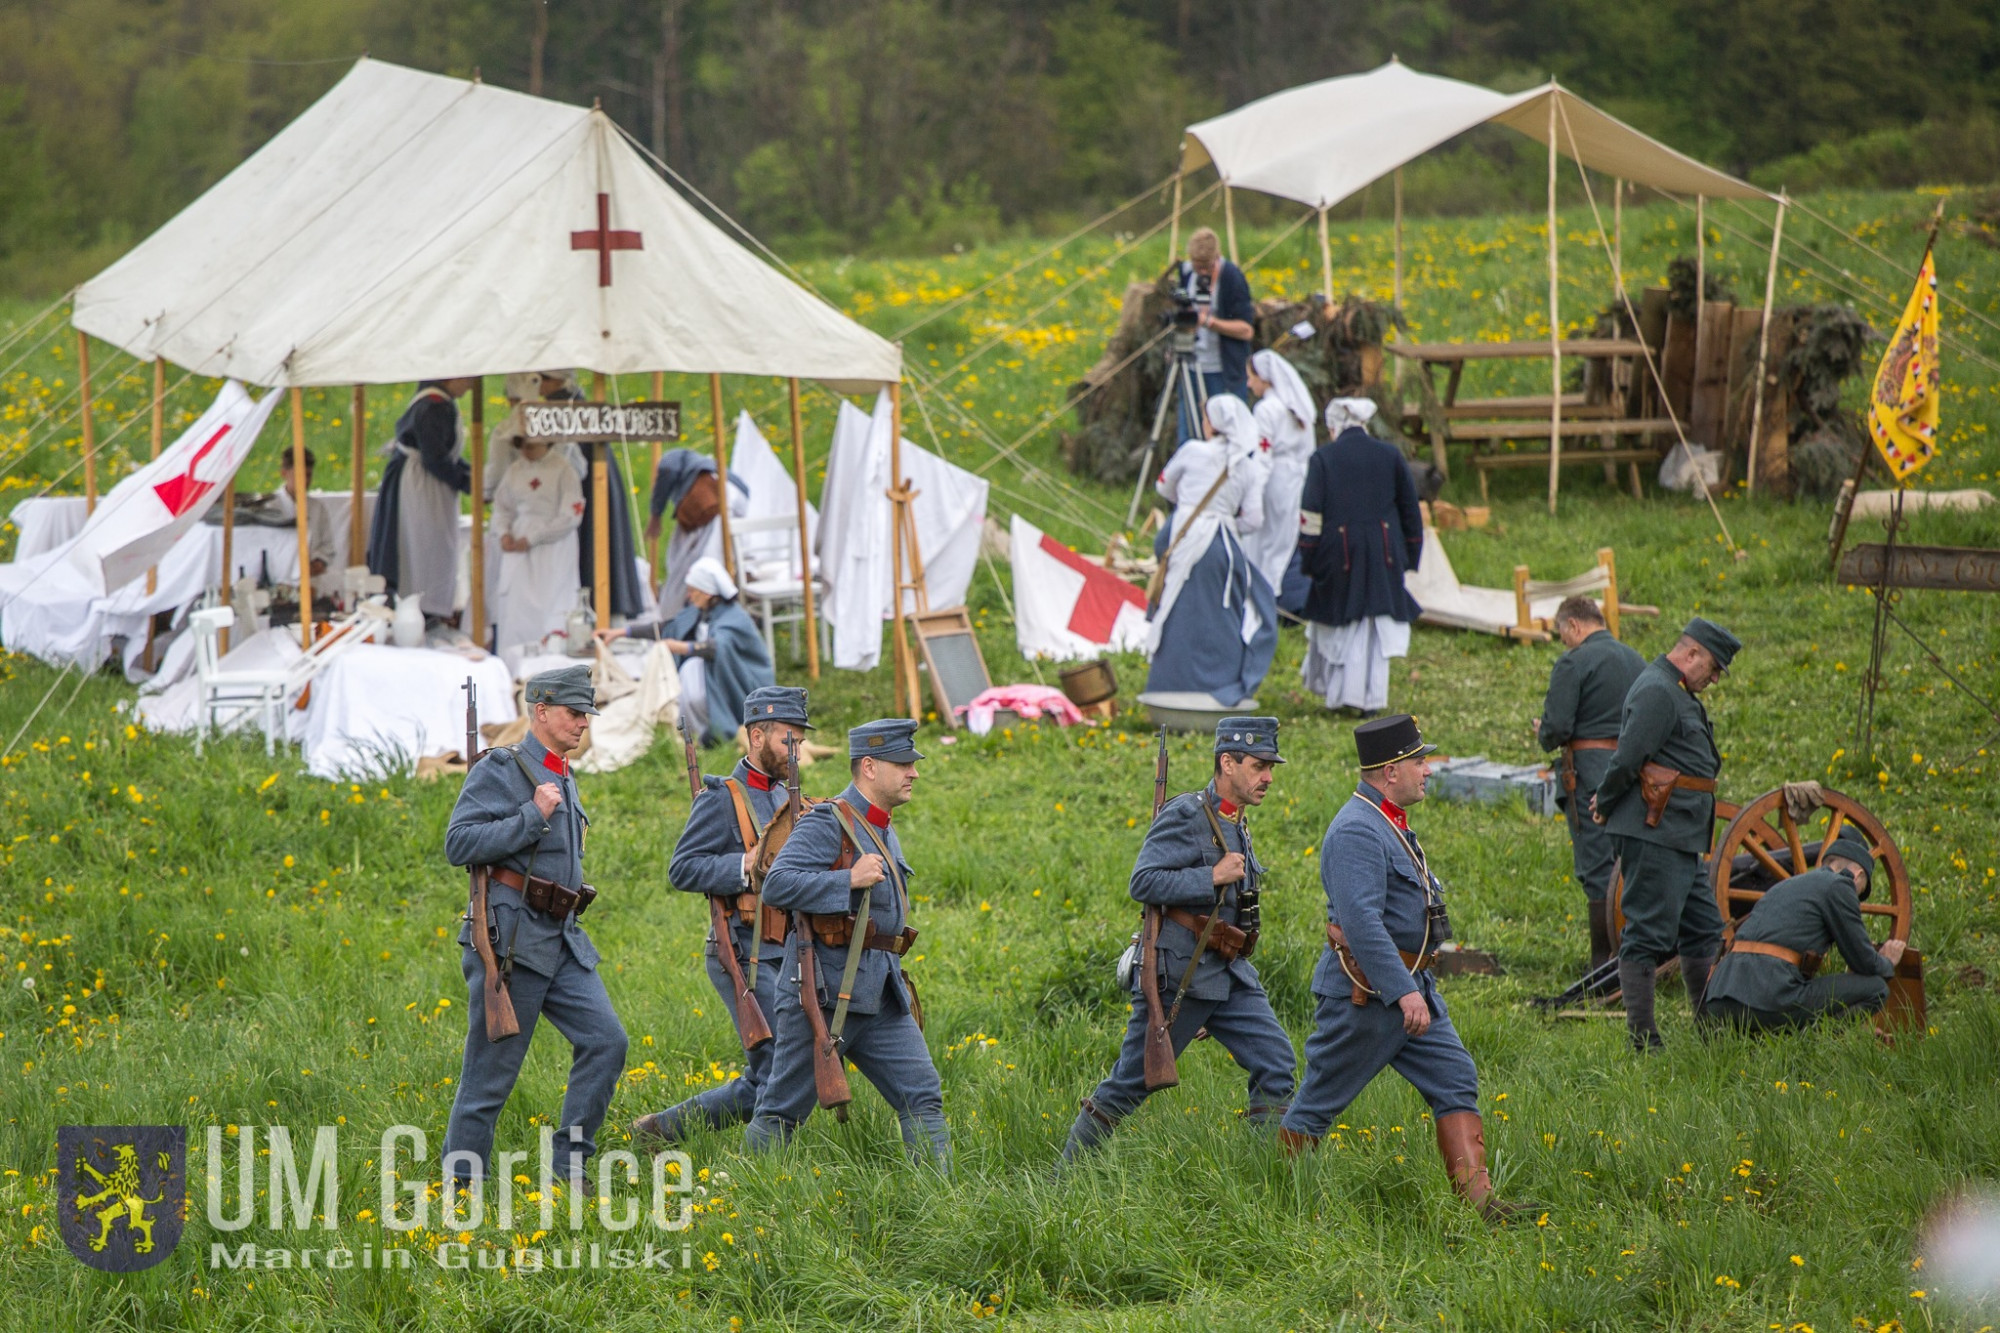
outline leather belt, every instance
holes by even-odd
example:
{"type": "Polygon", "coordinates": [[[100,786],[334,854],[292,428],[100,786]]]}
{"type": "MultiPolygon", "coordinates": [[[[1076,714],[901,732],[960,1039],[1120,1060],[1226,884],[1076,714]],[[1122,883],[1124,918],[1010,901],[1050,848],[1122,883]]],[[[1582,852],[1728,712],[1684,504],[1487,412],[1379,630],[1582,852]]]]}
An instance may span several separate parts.
{"type": "Polygon", "coordinates": [[[597,891],[587,883],[573,890],[555,881],[539,876],[524,876],[510,868],[489,867],[489,879],[514,889],[521,894],[526,905],[532,910],[545,913],[560,921],[572,915],[580,916],[597,896],[597,891]]]}
{"type": "Polygon", "coordinates": [[[1209,916],[1196,914],[1187,909],[1177,907],[1166,909],[1164,914],[1167,919],[1188,930],[1199,938],[1205,930],[1209,930],[1208,948],[1226,961],[1233,961],[1240,957],[1249,957],[1254,950],[1258,937],[1257,932],[1247,932],[1229,923],[1217,921],[1210,930],[1209,916]]]}
{"type": "Polygon", "coordinates": [[[1822,955],[1798,951],[1774,943],[1738,938],[1732,943],[1730,952],[1766,956],[1778,959],[1798,969],[1808,977],[1816,973],[1823,960],[1822,955]]]}
{"type": "MultiPolygon", "coordinates": [[[[846,947],[853,939],[854,916],[847,914],[819,914],[805,913],[805,917],[814,937],[821,945],[831,948],[846,947]]],[[[864,948],[901,955],[907,954],[919,933],[915,928],[904,927],[898,934],[887,934],[870,930],[864,941],[864,948]]]]}
{"type": "Polygon", "coordinates": [[[1598,750],[1615,751],[1618,741],[1614,738],[1586,738],[1569,741],[1563,746],[1562,779],[1565,793],[1573,793],[1577,787],[1574,753],[1580,750],[1598,750]]]}
{"type": "MultiPolygon", "coordinates": [[[[1326,928],[1327,938],[1352,986],[1351,1000],[1355,1005],[1365,1005],[1368,999],[1379,993],[1368,982],[1367,978],[1349,947],[1343,930],[1338,924],[1329,921],[1326,928]]],[[[1399,957],[1407,969],[1413,973],[1430,969],[1436,960],[1436,950],[1420,955],[1414,952],[1398,949],[1399,957]]]]}

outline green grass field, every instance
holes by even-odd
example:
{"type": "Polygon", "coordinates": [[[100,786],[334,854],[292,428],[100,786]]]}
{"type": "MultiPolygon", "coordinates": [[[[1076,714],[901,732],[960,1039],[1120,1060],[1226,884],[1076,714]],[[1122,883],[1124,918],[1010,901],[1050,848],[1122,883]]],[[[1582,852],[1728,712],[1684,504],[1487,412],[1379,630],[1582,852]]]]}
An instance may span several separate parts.
{"type": "MultiPolygon", "coordinates": [[[[1502,586],[1515,562],[1567,574],[1613,544],[1627,598],[1664,608],[1627,634],[1649,656],[1694,612],[1717,618],[1747,640],[1736,670],[1707,696],[1726,755],[1722,794],[1740,800],[1790,779],[1819,778],[1864,800],[1900,842],[1917,886],[1915,942],[1930,959],[1930,1035],[1889,1050],[1855,1027],[1785,1041],[1695,1040],[1679,995],[1663,990],[1668,1053],[1638,1062],[1615,1022],[1555,1023],[1525,1005],[1571,979],[1587,940],[1562,828],[1512,807],[1424,806],[1416,818],[1449,889],[1459,939],[1497,952],[1507,975],[1448,981],[1445,995],[1480,1068],[1488,1138],[1501,1188],[1548,1205],[1544,1221],[1490,1230],[1450,1196],[1420,1098],[1392,1075],[1370,1087],[1320,1154],[1295,1169],[1236,1117],[1242,1083],[1221,1051],[1203,1043],[1095,1163],[1057,1179],[1050,1167],[1078,1101],[1110,1063],[1125,1016],[1111,967],[1136,917],[1124,888],[1151,797],[1152,733],[1137,715],[1091,731],[1030,728],[950,744],[932,727],[916,801],[900,818],[924,940],[913,955],[959,1155],[948,1183],[906,1167],[887,1108],[860,1087],[851,1125],[815,1116],[786,1155],[749,1161],[730,1132],[688,1146],[705,1194],[672,1272],[369,1271],[211,1270],[210,1243],[429,1249],[454,1231],[385,1231],[375,1161],[384,1129],[409,1123],[440,1139],[464,1040],[455,930],[465,885],[439,852],[456,780],[325,784],[249,741],[193,749],[130,727],[122,681],[63,682],[0,770],[0,865],[10,937],[0,939],[0,1065],[9,1077],[0,1147],[0,1327],[425,1329],[963,1327],[994,1318],[1022,1328],[1980,1328],[1932,1289],[1916,1234],[1924,1216],[1965,1182],[1996,1174],[1999,1014],[1982,974],[2000,975],[1993,720],[1893,637],[1875,757],[1857,755],[1854,731],[1871,600],[1826,578],[1821,508],[1730,499],[1722,509],[1748,561],[1729,560],[1706,509],[1681,497],[1621,500],[1592,472],[1574,470],[1553,520],[1533,476],[1497,479],[1495,528],[1445,538],[1462,579],[1502,586]],[[193,1201],[181,1249],[150,1272],[117,1279],[79,1266],[58,1239],[51,1171],[58,1124],[187,1124],[193,1201]],[[207,1126],[337,1125],[343,1150],[337,1233],[215,1232],[202,1218],[207,1126]]],[[[596,824],[589,863],[604,894],[588,920],[634,1045],[607,1132],[735,1068],[741,1051],[699,964],[705,912],[663,879],[687,800],[676,751],[662,745],[633,768],[583,782],[596,824]]],[[[1271,875],[1258,963],[1282,1020],[1303,1041],[1324,911],[1314,849],[1352,781],[1350,729],[1302,694],[1293,631],[1260,697],[1284,722],[1289,765],[1251,826],[1271,875]]],[[[1526,761],[1552,650],[1424,629],[1391,690],[1447,751],[1526,761]]],[[[1423,337],[1533,334],[1541,239],[1532,220],[1502,218],[1417,226],[1410,302],[1423,337]]],[[[1113,318],[1116,283],[1083,288],[949,389],[1008,440],[1057,404],[1113,318]]],[[[1027,245],[936,261],[815,265],[808,277],[886,332],[1030,254],[1027,245]]],[[[69,367],[50,347],[4,377],[7,491],[31,494],[75,460],[63,434],[31,429],[69,367]]],[[[1911,592],[1900,611],[1953,669],[1990,697],[2000,686],[2000,631],[1982,595],[1911,592]]],[[[930,326],[943,370],[1110,252],[1083,243],[930,326]]],[[[1996,469],[1992,375],[1952,355],[1945,453],[1924,484],[1978,484],[1996,469]]],[[[1020,512],[1079,544],[1100,539],[1122,497],[1054,475],[1052,490],[999,463],[992,513],[1020,512]]],[[[543,1032],[501,1125],[500,1146],[526,1148],[556,1111],[566,1068],[560,1041],[543,1032]]],[[[1929,196],[1813,200],[1913,258],[1929,196]]],[[[888,678],[832,672],[815,688],[815,713],[829,733],[888,710],[888,678]]],[[[1630,268],[1652,277],[1691,240],[1691,221],[1661,209],[1627,211],[1630,268]]],[[[971,595],[996,677],[1024,678],[999,586],[982,570],[971,595]]],[[[56,674],[19,657],[0,660],[0,739],[13,735],[56,674]]],[[[1335,257],[1348,286],[1387,287],[1387,233],[1367,225],[1335,257]]],[[[1997,261],[1958,240],[1940,248],[1945,281],[1986,309],[1997,261]]],[[[2000,514],[1919,517],[1913,541],[2000,546],[2000,514]]],[[[1251,275],[1260,292],[1310,285],[1303,231],[1251,275]]],[[[343,396],[316,404],[315,448],[344,459],[343,396]]],[[[1720,262],[1746,294],[1761,285],[1761,255],[1725,237],[1720,262]]],[[[1172,746],[1177,787],[1201,780],[1207,746],[1185,737],[1172,746]]],[[[1603,301],[1579,241],[1571,280],[1578,319],[1603,301]]],[[[932,404],[945,447],[969,465],[989,454],[932,404]]],[[[469,1245],[494,1257],[534,1231],[481,1227],[469,1245]]],[[[731,388],[777,434],[772,385],[731,388]]],[[[145,389],[125,380],[103,421],[123,420],[145,389]]],[[[1848,263],[1895,305],[1901,281],[1848,263]]],[[[806,790],[830,795],[841,774],[816,766],[806,790]]],[[[1946,326],[1989,352],[2000,344],[1950,317],[1946,326]]],[[[1128,705],[1145,664],[1118,662],[1128,705]]],[[[1025,453],[1050,468],[1046,437],[1025,453]]]]}

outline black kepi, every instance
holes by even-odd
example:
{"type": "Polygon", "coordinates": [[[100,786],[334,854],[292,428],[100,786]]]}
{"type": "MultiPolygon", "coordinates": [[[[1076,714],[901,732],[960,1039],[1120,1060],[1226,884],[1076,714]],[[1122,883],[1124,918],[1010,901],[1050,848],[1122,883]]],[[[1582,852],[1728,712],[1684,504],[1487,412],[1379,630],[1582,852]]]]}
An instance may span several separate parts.
{"type": "Polygon", "coordinates": [[[1354,737],[1361,769],[1372,769],[1400,760],[1432,753],[1438,748],[1424,742],[1414,717],[1407,714],[1396,714],[1364,722],[1355,728],[1354,737]]]}

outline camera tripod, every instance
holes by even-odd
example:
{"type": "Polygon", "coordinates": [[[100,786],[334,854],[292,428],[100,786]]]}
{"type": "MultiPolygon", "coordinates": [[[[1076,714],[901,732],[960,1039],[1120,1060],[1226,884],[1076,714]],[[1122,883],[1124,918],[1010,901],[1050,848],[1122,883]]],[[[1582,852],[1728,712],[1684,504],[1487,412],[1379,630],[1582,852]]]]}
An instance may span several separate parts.
{"type": "Polygon", "coordinates": [[[1188,415],[1198,431],[1205,420],[1207,392],[1195,360],[1195,327],[1176,323],[1169,338],[1166,377],[1157,404],[1154,419],[1128,511],[1127,527],[1136,522],[1137,511],[1155,456],[1160,453],[1161,436],[1172,408],[1178,404],[1188,408],[1188,415]]]}

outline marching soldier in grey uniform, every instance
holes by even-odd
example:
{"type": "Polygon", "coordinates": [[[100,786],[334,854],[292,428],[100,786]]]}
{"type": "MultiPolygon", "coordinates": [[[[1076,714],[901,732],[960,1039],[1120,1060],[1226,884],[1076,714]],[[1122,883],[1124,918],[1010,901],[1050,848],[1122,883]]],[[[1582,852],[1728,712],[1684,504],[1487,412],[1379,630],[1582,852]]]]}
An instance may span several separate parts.
{"type": "Polygon", "coordinates": [[[915,721],[884,718],[849,731],[851,783],[836,799],[818,803],[800,819],[764,879],[765,904],[791,912],[796,925],[786,945],[774,1016],[775,1052],[744,1139],[748,1150],[768,1150],[785,1142],[816,1106],[822,1073],[846,1083],[842,1061],[851,1061],[896,1111],[911,1160],[950,1171],[950,1134],[943,1112],[941,1081],[921,1031],[921,1009],[899,962],[918,934],[907,925],[910,870],[892,824],[892,812],[911,799],[921,754],[914,748],[915,721]],[[802,966],[809,962],[815,974],[810,1011],[802,1001],[802,966]],[[815,1068],[817,1055],[831,1068],[815,1068]]]}
{"type": "MultiPolygon", "coordinates": [[[[683,892],[721,898],[737,965],[767,1021],[776,1008],[788,921],[785,912],[761,903],[751,886],[751,869],[757,843],[787,800],[788,741],[810,732],[805,689],[769,685],[752,691],[744,701],[749,751],[727,779],[706,775],[667,869],[669,882],[683,892]]],[[[710,1088],[666,1110],[638,1117],[631,1127],[634,1138],[674,1144],[693,1126],[720,1127],[749,1120],[771,1065],[775,1042],[765,1041],[746,1053],[742,1076],[710,1088]]],[[[737,989],[717,950],[725,946],[712,927],[706,945],[706,971],[732,1020],[737,1019],[737,989]]]]}
{"type": "MultiPolygon", "coordinates": [[[[1250,957],[1259,935],[1258,882],[1262,875],[1243,816],[1246,808],[1261,804],[1280,763],[1276,717],[1226,717],[1216,725],[1213,779],[1203,790],[1177,796],[1160,809],[1137,856],[1128,891],[1137,902],[1164,910],[1158,932],[1156,976],[1168,1035],[1176,1057],[1203,1027],[1248,1074],[1246,1120],[1260,1124],[1284,1113],[1295,1086],[1296,1051],[1275,1016],[1250,957]]],[[[1144,1054],[1151,1017],[1142,961],[1132,979],[1133,1000],[1127,1034],[1112,1071],[1083,1102],[1061,1156],[1067,1162],[1096,1147],[1148,1096],[1144,1054]]]]}
{"type": "Polygon", "coordinates": [[[1635,650],[1612,637],[1598,603],[1577,595],[1560,603],[1553,625],[1567,651],[1553,665],[1541,716],[1535,722],[1539,744],[1546,751],[1562,750],[1558,804],[1563,807],[1572,844],[1574,874],[1586,895],[1590,945],[1588,973],[1612,957],[1609,891],[1616,859],[1608,832],[1588,815],[1587,803],[1611,762],[1626,694],[1646,664],[1635,650]]]}
{"type": "Polygon", "coordinates": [[[1723,921],[1703,868],[1714,836],[1714,795],[1721,759],[1699,694],[1724,675],[1742,643],[1726,629],[1698,617],[1688,623],[1672,650],[1645,666],[1624,700],[1617,747],[1591,801],[1591,816],[1610,831],[1623,875],[1619,978],[1631,1041],[1640,1053],[1659,1049],[1663,1044],[1655,1019],[1655,976],[1658,966],[1678,953],[1690,1003],[1698,1012],[1722,937],[1723,921]]]}
{"type": "Polygon", "coordinates": [[[445,1138],[445,1175],[458,1182],[487,1174],[496,1120],[515,1083],[538,1019],[545,1016],[573,1046],[572,1063],[554,1141],[554,1175],[582,1185],[595,1137],[624,1068],[628,1039],[598,972],[599,954],[577,919],[596,894],[583,880],[582,859],[587,819],[566,757],[580,742],[596,710],[589,667],[580,664],[539,674],[527,682],[524,698],[531,711],[530,731],[517,746],[492,749],[471,768],[452,814],[444,843],[451,864],[490,866],[487,896],[488,940],[501,962],[520,1032],[491,1042],[486,1027],[484,973],[469,919],[459,938],[470,1000],[463,1066],[445,1138]]]}
{"type": "Polygon", "coordinates": [[[1437,1142],[1452,1188],[1489,1220],[1502,1220],[1529,1207],[1496,1199],[1486,1163],[1476,1070],[1450,1019],[1431,972],[1438,945],[1451,936],[1439,885],[1405,812],[1425,797],[1430,752],[1413,718],[1401,714],[1363,723],[1354,730],[1362,781],[1328,826],[1318,860],[1328,904],[1327,947],[1317,964],[1311,988],[1317,998],[1316,1029],[1307,1041],[1305,1079],[1279,1131],[1280,1143],[1290,1157],[1317,1146],[1339,1116],[1384,1067],[1393,1067],[1423,1095],[1434,1117],[1437,1142]]]}
{"type": "Polygon", "coordinates": [[[1738,926],[1731,949],[1714,968],[1702,1014],[1708,1022],[1727,1022],[1752,1030],[1799,1029],[1850,1011],[1873,1012],[1882,1009],[1888,994],[1887,978],[1893,976],[1907,946],[1899,939],[1872,946],[1859,906],[1867,897],[1875,864],[1871,851],[1858,837],[1845,833],[1823,850],[1820,865],[1772,887],[1738,926]],[[1827,953],[1836,945],[1847,964],[1847,972],[1821,977],[1813,976],[1827,953]]]}

